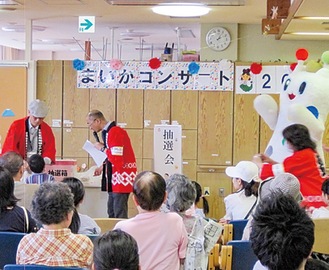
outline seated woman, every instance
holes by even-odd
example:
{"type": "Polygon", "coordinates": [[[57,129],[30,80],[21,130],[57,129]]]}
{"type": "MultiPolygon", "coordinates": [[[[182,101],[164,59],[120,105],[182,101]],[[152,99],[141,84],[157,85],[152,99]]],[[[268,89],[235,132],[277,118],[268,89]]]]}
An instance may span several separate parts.
{"type": "Polygon", "coordinates": [[[312,140],[309,132],[306,126],[299,124],[294,124],[285,128],[282,133],[284,141],[293,153],[290,157],[285,158],[282,163],[278,163],[267,156],[263,154],[254,155],[253,160],[260,169],[260,178],[265,179],[269,177],[276,176],[284,172],[290,173],[296,176],[300,183],[300,189],[304,198],[302,204],[304,207],[313,207],[318,208],[326,205],[322,199],[321,186],[326,177],[325,169],[322,161],[319,155],[316,151],[316,145],[312,140]]]}
{"type": "Polygon", "coordinates": [[[14,181],[9,171],[6,169],[0,166],[0,231],[17,232],[22,232],[29,233],[37,230],[37,226],[35,220],[31,216],[29,211],[23,207],[17,206],[18,199],[14,195],[14,181]]]}
{"type": "Polygon", "coordinates": [[[42,228],[36,233],[31,233],[24,236],[18,245],[16,259],[16,264],[33,264],[53,266],[74,266],[86,268],[90,268],[92,264],[93,248],[93,244],[88,236],[80,234],[73,234],[68,227],[71,223],[74,207],[74,200],[73,195],[67,185],[61,182],[46,182],[40,186],[34,195],[32,202],[32,211],[33,215],[40,224],[42,224],[42,228]]]}
{"type": "Polygon", "coordinates": [[[121,269],[130,270],[140,270],[139,260],[139,256],[138,247],[136,240],[129,234],[123,231],[119,230],[113,230],[107,232],[98,238],[94,241],[93,264],[92,270],[97,270],[121,269]]]}
{"type": "Polygon", "coordinates": [[[227,223],[232,220],[247,219],[251,213],[256,204],[258,193],[259,180],[258,173],[258,167],[253,162],[249,161],[241,161],[235,166],[227,167],[225,173],[230,177],[232,177],[233,187],[235,190],[235,192],[225,197],[224,200],[226,211],[226,213],[224,217],[220,219],[220,223],[227,223]]]}
{"type": "Polygon", "coordinates": [[[184,269],[192,270],[197,269],[207,269],[208,259],[208,254],[217,242],[222,232],[223,228],[221,224],[215,222],[211,219],[207,220],[195,214],[190,215],[186,214],[186,210],[190,208],[195,201],[196,195],[196,191],[193,184],[186,176],[179,174],[172,174],[167,180],[166,191],[167,189],[168,196],[165,204],[170,211],[178,213],[182,218],[188,234],[188,243],[184,265],[184,269]]]}
{"type": "Polygon", "coordinates": [[[90,217],[86,215],[80,214],[77,210],[79,206],[83,201],[84,195],[85,195],[85,191],[83,183],[78,179],[74,177],[65,177],[62,182],[67,184],[71,190],[74,196],[74,205],[75,207],[72,219],[72,221],[69,227],[73,233],[86,234],[100,234],[101,230],[100,228],[94,220],[90,217]]]}

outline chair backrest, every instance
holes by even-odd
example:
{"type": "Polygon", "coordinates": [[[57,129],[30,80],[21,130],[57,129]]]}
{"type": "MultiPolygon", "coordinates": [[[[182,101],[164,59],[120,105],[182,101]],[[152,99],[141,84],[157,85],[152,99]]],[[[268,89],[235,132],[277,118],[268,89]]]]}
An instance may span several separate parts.
{"type": "Polygon", "coordinates": [[[36,265],[31,264],[29,265],[23,265],[9,264],[4,266],[4,270],[26,270],[24,269],[31,270],[86,270],[86,268],[74,267],[55,266],[36,265]]]}
{"type": "Polygon", "coordinates": [[[233,225],[233,233],[232,240],[241,240],[242,238],[243,232],[246,225],[248,221],[248,219],[242,219],[240,220],[233,220],[229,222],[229,223],[233,225]]]}
{"type": "Polygon", "coordinates": [[[97,234],[88,234],[85,236],[88,236],[93,243],[94,241],[94,240],[98,237],[100,236],[97,234]]]}
{"type": "Polygon", "coordinates": [[[26,233],[10,232],[0,232],[0,241],[1,245],[0,260],[0,269],[4,269],[2,268],[7,264],[15,264],[16,262],[16,256],[18,244],[25,234],[26,233]]]}
{"type": "Polygon", "coordinates": [[[313,251],[316,252],[327,254],[329,254],[328,234],[329,223],[329,219],[328,218],[325,218],[321,219],[313,219],[313,221],[315,225],[315,241],[313,247],[313,251]]]}
{"type": "Polygon", "coordinates": [[[117,218],[94,218],[94,219],[97,224],[101,229],[101,232],[104,233],[108,231],[113,230],[114,226],[120,221],[122,220],[126,220],[127,219],[117,218]]]}
{"type": "Polygon", "coordinates": [[[221,254],[222,258],[222,262],[221,269],[226,270],[252,270],[255,263],[258,260],[251,247],[251,242],[244,240],[234,240],[228,242],[226,246],[222,246],[222,252],[221,254]]]}

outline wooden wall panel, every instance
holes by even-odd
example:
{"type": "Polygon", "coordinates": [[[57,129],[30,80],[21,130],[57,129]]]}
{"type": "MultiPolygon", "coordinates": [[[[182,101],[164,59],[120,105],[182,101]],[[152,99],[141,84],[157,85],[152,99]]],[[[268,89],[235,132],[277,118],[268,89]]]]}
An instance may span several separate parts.
{"type": "Polygon", "coordinates": [[[142,161],[143,167],[143,171],[152,171],[154,167],[153,159],[143,159],[143,163],[142,161]]]}
{"type": "Polygon", "coordinates": [[[197,159],[197,130],[182,130],[182,137],[183,135],[182,142],[182,158],[185,159],[197,159]]]}
{"type": "Polygon", "coordinates": [[[136,158],[142,158],[143,156],[143,130],[141,129],[126,129],[127,132],[130,138],[135,155],[136,158]]]}
{"type": "Polygon", "coordinates": [[[77,71],[72,67],[72,61],[64,61],[64,81],[63,104],[63,122],[64,128],[69,127],[71,122],[73,127],[86,127],[86,116],[88,112],[89,104],[89,89],[83,89],[77,88],[77,81],[76,79],[77,75],[77,71]]]}
{"type": "Polygon", "coordinates": [[[79,157],[88,158],[88,153],[84,150],[82,148],[86,140],[87,137],[88,139],[88,134],[89,130],[85,128],[64,128],[63,131],[63,156],[66,158],[79,157]]]}
{"type": "Polygon", "coordinates": [[[1,152],[2,145],[7,135],[8,130],[13,121],[23,117],[27,116],[27,69],[24,67],[0,67],[0,82],[1,80],[0,89],[1,94],[0,103],[0,112],[1,116],[6,109],[10,109],[14,112],[15,116],[11,117],[1,117],[0,132],[0,154],[1,152]]]}
{"type": "Polygon", "coordinates": [[[154,133],[153,129],[144,129],[143,132],[143,158],[149,159],[153,159],[154,153],[154,144],[153,139],[154,137],[154,133]]]}
{"type": "Polygon", "coordinates": [[[89,111],[95,109],[100,110],[108,121],[112,121],[116,120],[116,90],[114,89],[90,89],[89,109],[85,107],[84,120],[86,124],[85,117],[89,111]]]}
{"type": "Polygon", "coordinates": [[[118,123],[126,123],[126,128],[143,128],[143,90],[118,89],[117,92],[117,119],[118,123]]]}
{"type": "Polygon", "coordinates": [[[176,90],[172,91],[171,106],[171,115],[172,121],[178,121],[179,124],[182,125],[182,129],[197,129],[198,104],[198,91],[188,91],[176,90]]]}
{"type": "Polygon", "coordinates": [[[159,124],[161,124],[161,120],[167,120],[171,121],[170,114],[170,94],[171,94],[169,90],[145,90],[144,93],[144,121],[149,121],[149,126],[144,126],[144,128],[151,129],[153,129],[154,125],[159,124]]]}
{"type": "Polygon", "coordinates": [[[53,119],[62,119],[62,94],[63,66],[63,62],[59,60],[47,61],[49,60],[41,60],[37,62],[37,98],[43,100],[47,103],[49,110],[48,114],[45,120],[50,126],[53,119]]]}
{"type": "Polygon", "coordinates": [[[251,160],[254,154],[258,153],[259,149],[259,116],[253,106],[253,102],[256,96],[252,94],[239,94],[235,95],[234,102],[234,125],[233,148],[233,164],[237,164],[240,160],[251,160]]]}
{"type": "Polygon", "coordinates": [[[197,172],[197,181],[201,186],[204,191],[204,187],[209,187],[210,192],[210,196],[205,197],[207,198],[209,204],[210,210],[208,217],[219,219],[225,215],[225,210],[224,197],[219,197],[219,188],[224,188],[225,197],[232,192],[232,186],[231,179],[227,177],[224,171],[219,170],[213,173],[203,172],[197,172]]]}
{"type": "Polygon", "coordinates": [[[182,170],[182,174],[186,175],[189,179],[194,180],[196,180],[197,176],[197,172],[196,169],[197,165],[197,160],[192,160],[184,159],[183,162],[182,170]]]}
{"type": "Polygon", "coordinates": [[[198,128],[198,164],[219,165],[230,165],[232,162],[232,144],[233,112],[233,92],[217,92],[199,91],[199,105],[198,128]]]}

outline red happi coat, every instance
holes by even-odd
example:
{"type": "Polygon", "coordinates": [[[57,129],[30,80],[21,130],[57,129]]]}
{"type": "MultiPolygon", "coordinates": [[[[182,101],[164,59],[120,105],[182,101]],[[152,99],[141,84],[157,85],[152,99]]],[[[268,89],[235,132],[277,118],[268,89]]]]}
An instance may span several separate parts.
{"type": "Polygon", "coordinates": [[[325,173],[324,167],[322,162],[319,156],[315,151],[310,148],[305,149],[294,152],[292,156],[288,157],[284,160],[282,164],[264,164],[261,171],[260,178],[265,179],[272,176],[275,176],[281,173],[286,172],[290,173],[296,176],[300,183],[300,189],[304,199],[303,200],[302,204],[306,206],[312,206],[317,208],[326,205],[322,199],[322,194],[321,187],[324,180],[328,177],[325,173]]]}
{"type": "MultiPolygon", "coordinates": [[[[106,139],[107,147],[106,152],[108,160],[109,161],[108,166],[112,165],[112,169],[111,173],[108,169],[107,177],[109,181],[106,186],[107,191],[111,191],[117,193],[128,193],[132,192],[133,188],[133,182],[135,178],[137,173],[137,169],[135,155],[131,143],[130,139],[126,131],[120,127],[116,126],[113,121],[110,126],[108,131],[106,135],[106,139]]],[[[103,190],[105,185],[102,183],[103,190]]]]}
{"type": "MultiPolygon", "coordinates": [[[[25,118],[19,119],[13,122],[8,130],[6,138],[4,142],[2,150],[2,154],[3,154],[9,151],[14,151],[18,153],[26,160],[26,151],[27,147],[26,134],[26,129],[28,117],[25,118]]],[[[55,147],[55,138],[51,128],[47,123],[43,122],[39,127],[41,131],[40,146],[41,153],[37,153],[44,157],[49,157],[55,163],[56,148],[55,147]]]]}

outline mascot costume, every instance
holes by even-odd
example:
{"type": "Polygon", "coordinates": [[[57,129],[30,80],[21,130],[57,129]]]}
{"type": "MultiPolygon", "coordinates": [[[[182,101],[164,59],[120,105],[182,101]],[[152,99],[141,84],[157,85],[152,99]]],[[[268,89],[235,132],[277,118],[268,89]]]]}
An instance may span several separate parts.
{"type": "Polygon", "coordinates": [[[314,61],[310,61],[306,66],[304,63],[308,56],[308,52],[304,49],[300,49],[296,51],[297,63],[291,65],[292,72],[286,79],[280,93],[280,108],[272,97],[266,94],[257,96],[254,101],[254,106],[256,110],[273,132],[273,134],[268,144],[264,154],[268,156],[272,159],[280,163],[287,157],[293,154],[288,148],[283,138],[282,133],[283,129],[292,124],[303,124],[309,129],[311,137],[317,145],[317,150],[324,163],[324,158],[322,146],[322,139],[325,128],[325,123],[329,110],[329,51],[323,53],[321,59],[323,66],[314,61]]]}

